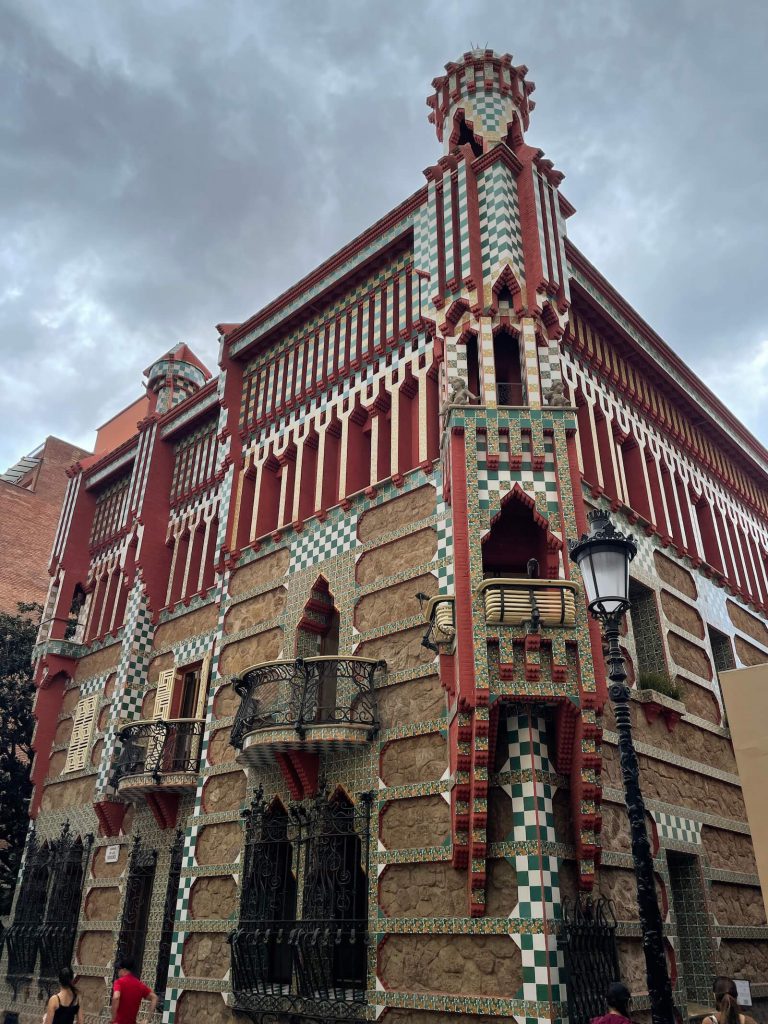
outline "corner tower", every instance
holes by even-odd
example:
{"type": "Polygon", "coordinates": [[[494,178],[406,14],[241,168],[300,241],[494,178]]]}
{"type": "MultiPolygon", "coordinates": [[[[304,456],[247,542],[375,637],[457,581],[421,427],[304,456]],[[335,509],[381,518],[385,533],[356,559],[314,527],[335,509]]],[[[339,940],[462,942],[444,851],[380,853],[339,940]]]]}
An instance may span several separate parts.
{"type": "Polygon", "coordinates": [[[570,305],[565,253],[565,220],[574,210],[558,190],[563,177],[541,151],[526,143],[534,85],[510,56],[474,49],[446,67],[427,102],[445,154],[427,171],[428,201],[416,237],[416,257],[431,297],[443,396],[442,475],[447,514],[447,587],[431,606],[443,681],[455,708],[450,727],[451,770],[457,779],[451,795],[454,866],[466,866],[470,914],[485,916],[491,882],[486,863],[502,855],[521,879],[516,906],[509,907],[510,933],[522,953],[523,999],[539,1003],[539,1015],[559,1018],[566,993],[554,935],[561,912],[555,818],[569,818],[577,857],[576,888],[590,889],[599,857],[600,797],[598,742],[602,709],[606,696],[599,635],[589,623],[574,569],[568,563],[565,538],[578,535],[585,525],[575,445],[576,416],[562,380],[560,344],[570,305]],[[508,803],[509,833],[495,834],[505,815],[497,800],[508,803]],[[564,775],[571,786],[557,786],[564,775]]]}

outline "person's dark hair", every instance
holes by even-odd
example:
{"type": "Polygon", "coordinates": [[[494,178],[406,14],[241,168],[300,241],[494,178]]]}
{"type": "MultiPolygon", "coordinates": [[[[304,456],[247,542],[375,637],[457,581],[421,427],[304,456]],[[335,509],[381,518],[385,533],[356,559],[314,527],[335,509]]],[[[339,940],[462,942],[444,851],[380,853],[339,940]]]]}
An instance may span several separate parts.
{"type": "Polygon", "coordinates": [[[739,1024],[740,1016],[740,1009],[737,999],[737,989],[735,983],[731,978],[724,976],[718,976],[713,983],[713,992],[717,1011],[722,1015],[722,1024],[739,1024]]]}
{"type": "Polygon", "coordinates": [[[75,998],[77,995],[77,990],[74,984],[74,975],[70,967],[64,967],[59,972],[59,982],[62,987],[70,990],[75,998]]]}
{"type": "Polygon", "coordinates": [[[628,1017],[629,1004],[632,998],[631,993],[627,986],[621,982],[612,982],[608,989],[606,999],[609,1008],[616,1010],[624,1017],[628,1017]]]}
{"type": "Polygon", "coordinates": [[[137,974],[137,966],[133,957],[129,956],[121,956],[118,962],[118,970],[125,970],[133,974],[137,974]]]}

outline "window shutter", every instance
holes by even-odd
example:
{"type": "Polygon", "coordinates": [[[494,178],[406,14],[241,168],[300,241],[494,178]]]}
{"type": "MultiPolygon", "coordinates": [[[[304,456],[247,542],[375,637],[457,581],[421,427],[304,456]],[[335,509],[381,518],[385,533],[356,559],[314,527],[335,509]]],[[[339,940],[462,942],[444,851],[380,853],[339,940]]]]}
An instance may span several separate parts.
{"type": "Polygon", "coordinates": [[[153,712],[153,719],[167,719],[170,713],[176,669],[169,669],[161,672],[159,676],[158,681],[153,712]]]}
{"type": "Polygon", "coordinates": [[[198,689],[198,696],[196,714],[195,716],[198,720],[204,718],[207,698],[212,658],[210,650],[204,657],[202,663],[200,671],[200,677],[198,689]]]}
{"type": "Polygon", "coordinates": [[[72,733],[64,770],[65,773],[81,770],[85,767],[95,720],[99,697],[97,692],[81,699],[76,706],[72,733]]]}

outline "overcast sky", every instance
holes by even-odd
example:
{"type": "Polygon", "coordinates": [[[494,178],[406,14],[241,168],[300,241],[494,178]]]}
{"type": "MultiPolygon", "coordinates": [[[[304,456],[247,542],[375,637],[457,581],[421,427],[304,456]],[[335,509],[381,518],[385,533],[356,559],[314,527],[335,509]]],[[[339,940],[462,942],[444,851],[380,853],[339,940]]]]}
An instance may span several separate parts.
{"type": "Polygon", "coordinates": [[[51,433],[89,447],[96,427],[140,393],[143,368],[181,340],[215,369],[217,322],[243,320],[423,184],[422,170],[442,153],[424,105],[432,79],[473,44],[511,52],[538,87],[527,141],[540,147],[566,175],[562,190],[578,211],[569,222],[569,235],[601,271],[764,443],[768,441],[768,106],[765,65],[768,9],[763,0],[725,4],[718,0],[612,0],[550,3],[512,0],[249,0],[0,0],[0,471],[51,433]]]}

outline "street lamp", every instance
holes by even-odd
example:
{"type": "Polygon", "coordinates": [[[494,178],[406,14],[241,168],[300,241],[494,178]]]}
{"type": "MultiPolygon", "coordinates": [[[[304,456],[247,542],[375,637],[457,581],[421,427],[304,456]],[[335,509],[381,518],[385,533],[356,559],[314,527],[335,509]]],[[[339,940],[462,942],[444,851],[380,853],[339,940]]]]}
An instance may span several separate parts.
{"type": "Polygon", "coordinates": [[[672,1024],[675,1019],[672,992],[665,955],[662,920],[656,892],[652,855],[646,827],[645,808],[639,781],[639,767],[632,736],[630,708],[630,691],[619,641],[621,620],[629,607],[629,564],[638,551],[633,538],[617,530],[605,512],[597,510],[589,515],[590,531],[578,541],[569,543],[570,556],[580,569],[591,614],[601,623],[608,648],[609,695],[613,705],[618,730],[620,759],[625,792],[625,800],[631,831],[631,843],[637,886],[637,900],[641,925],[653,1024],[672,1024]]]}

